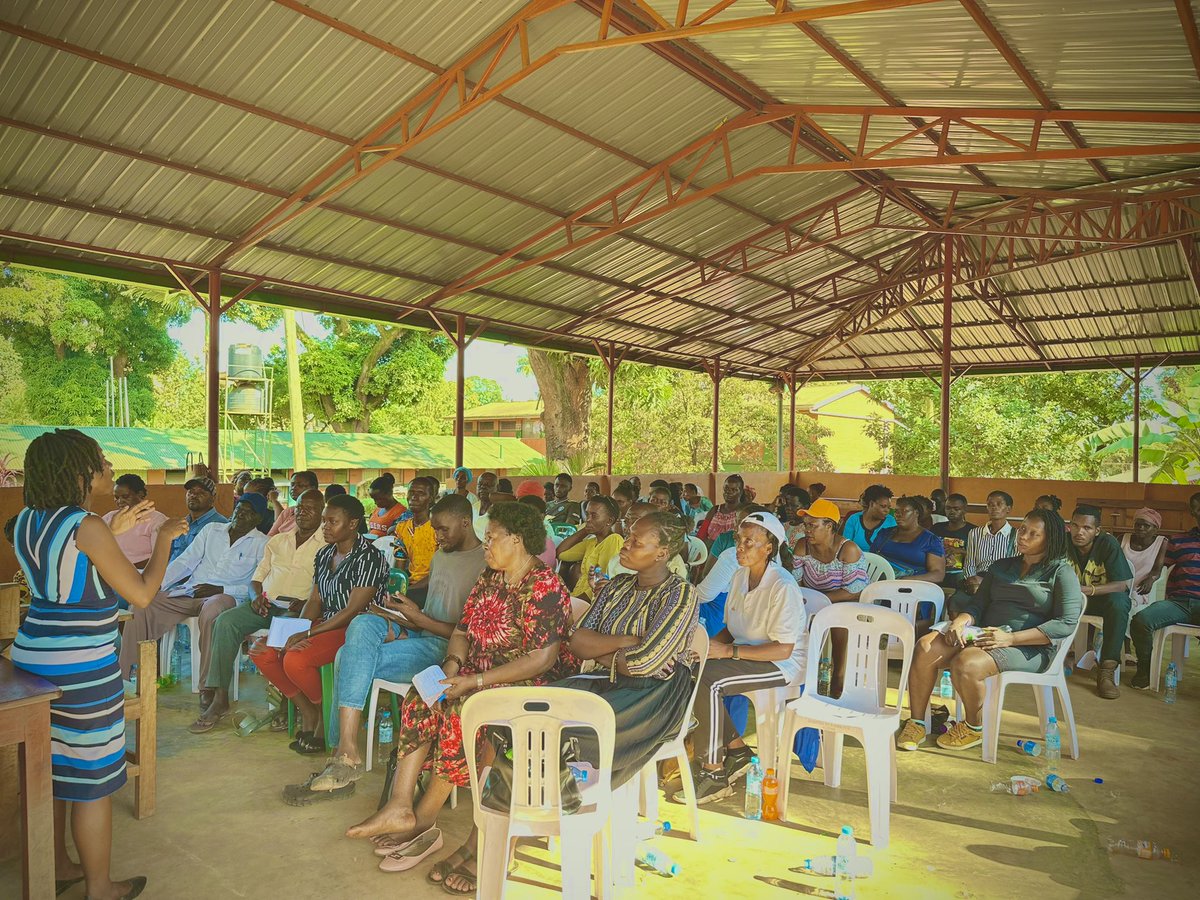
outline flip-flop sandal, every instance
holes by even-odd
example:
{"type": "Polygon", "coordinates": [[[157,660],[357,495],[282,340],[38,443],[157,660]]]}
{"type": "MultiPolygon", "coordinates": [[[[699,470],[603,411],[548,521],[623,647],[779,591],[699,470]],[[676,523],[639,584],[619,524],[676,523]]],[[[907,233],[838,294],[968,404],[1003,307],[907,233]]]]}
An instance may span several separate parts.
{"type": "Polygon", "coordinates": [[[282,799],[288,805],[299,807],[304,807],[320,801],[329,800],[347,799],[354,794],[356,786],[353,782],[345,787],[330,791],[313,791],[310,786],[312,782],[320,773],[312,773],[306,783],[286,785],[282,791],[282,799]]]}
{"type": "Polygon", "coordinates": [[[448,873],[441,883],[441,887],[445,893],[455,896],[466,896],[475,894],[478,886],[478,873],[467,871],[465,867],[474,863],[474,857],[472,856],[448,873]],[[469,882],[469,889],[457,889],[450,886],[447,881],[453,876],[457,876],[469,882]]]}
{"type": "Polygon", "coordinates": [[[406,849],[432,831],[436,829],[436,825],[408,839],[400,840],[391,835],[380,836],[380,840],[376,841],[372,851],[378,856],[385,857],[397,851],[406,849]]]}
{"type": "Polygon", "coordinates": [[[465,847],[461,847],[444,860],[436,863],[426,875],[427,882],[437,885],[441,885],[447,877],[459,867],[471,861],[473,857],[473,851],[465,847]]]}
{"type": "Polygon", "coordinates": [[[431,854],[441,849],[443,845],[443,838],[441,830],[433,828],[427,831],[402,848],[394,851],[380,861],[379,868],[384,872],[400,872],[413,868],[419,864],[431,854]]]}
{"type": "Polygon", "coordinates": [[[317,738],[314,733],[304,732],[297,735],[297,739],[289,745],[292,750],[302,755],[309,755],[324,754],[326,750],[323,739],[317,738]]]}
{"type": "Polygon", "coordinates": [[[312,790],[334,790],[355,782],[365,774],[365,766],[360,763],[351,763],[345,760],[349,758],[343,755],[329,761],[323,771],[312,782],[310,786],[312,790]]]}
{"type": "Polygon", "coordinates": [[[206,719],[202,716],[195,721],[189,728],[189,732],[193,734],[202,734],[207,733],[213,730],[225,719],[229,717],[230,713],[226,712],[220,714],[213,719],[206,719]]]}

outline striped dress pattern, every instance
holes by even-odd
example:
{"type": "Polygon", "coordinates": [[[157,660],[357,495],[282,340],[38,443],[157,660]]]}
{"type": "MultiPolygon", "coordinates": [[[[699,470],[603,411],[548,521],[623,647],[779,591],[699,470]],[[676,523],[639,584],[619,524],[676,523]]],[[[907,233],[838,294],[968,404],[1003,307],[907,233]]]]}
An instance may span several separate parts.
{"type": "Polygon", "coordinates": [[[68,801],[96,801],[113,793],[126,783],[124,695],[115,648],[117,633],[117,594],[103,580],[90,559],[75,543],[76,531],[89,512],[76,506],[51,510],[24,509],[18,516],[14,535],[17,558],[31,588],[32,604],[11,651],[14,665],[50,681],[62,690],[62,696],[51,704],[51,749],[54,798],[68,801]]]}

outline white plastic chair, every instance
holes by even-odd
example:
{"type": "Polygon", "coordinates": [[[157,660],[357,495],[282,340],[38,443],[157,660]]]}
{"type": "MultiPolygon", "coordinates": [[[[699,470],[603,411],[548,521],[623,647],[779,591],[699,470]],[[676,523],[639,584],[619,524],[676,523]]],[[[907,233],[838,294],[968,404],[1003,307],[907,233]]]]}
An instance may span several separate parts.
{"type": "Polygon", "coordinates": [[[616,726],[612,707],[600,696],[567,688],[510,686],[481,692],[468,697],[461,710],[463,744],[471,781],[475,823],[478,828],[478,898],[503,898],[512,840],[524,836],[560,836],[561,844],[562,895],[566,897],[589,898],[593,892],[587,873],[593,872],[597,897],[606,898],[612,891],[607,830],[613,803],[611,776],[616,726]],[[476,755],[476,733],[487,724],[511,729],[513,760],[512,808],[507,814],[481,805],[481,776],[476,755]],[[584,806],[573,815],[563,815],[560,804],[561,731],[570,726],[595,730],[600,750],[595,782],[584,789],[584,806]]]}
{"type": "MultiPolygon", "coordinates": [[[[906,616],[915,629],[920,604],[931,604],[934,609],[932,621],[936,624],[942,618],[945,596],[940,585],[928,582],[895,580],[870,583],[860,595],[859,602],[886,606],[906,616]]],[[[901,659],[905,649],[894,643],[888,643],[886,660],[901,659]]],[[[925,712],[926,728],[928,732],[931,724],[931,711],[927,708],[925,712]]],[[[915,717],[919,712],[910,709],[910,714],[915,717]]],[[[900,698],[901,706],[905,705],[903,693],[900,698]]]]}
{"type": "MultiPolygon", "coordinates": [[[[365,770],[369,772],[373,767],[373,759],[375,726],[378,709],[378,702],[381,691],[388,691],[401,698],[405,696],[411,687],[411,683],[393,682],[377,678],[372,683],[366,723],[367,740],[366,745],[365,770]]],[[[395,722],[393,727],[399,727],[399,723],[395,722]]],[[[452,797],[452,809],[455,804],[452,797]]]]}
{"type": "Polygon", "coordinates": [[[685,555],[685,561],[690,572],[703,565],[708,561],[709,555],[709,551],[707,546],[704,541],[693,535],[689,535],[686,540],[685,555]]]}
{"type": "Polygon", "coordinates": [[[573,627],[579,627],[591,606],[591,602],[583,598],[575,597],[571,597],[571,618],[573,627]]]}
{"type": "MultiPolygon", "coordinates": [[[[197,695],[200,691],[200,658],[198,616],[188,617],[184,622],[188,630],[190,644],[191,692],[197,695]]],[[[159,662],[160,672],[169,672],[174,645],[176,629],[174,627],[159,639],[159,662]]],[[[231,701],[237,701],[239,696],[239,679],[242,656],[240,644],[235,653],[233,674],[231,679],[229,695],[231,701]]]]}
{"type": "Polygon", "coordinates": [[[1049,715],[1055,715],[1054,691],[1057,691],[1064,715],[1057,717],[1060,723],[1065,721],[1070,738],[1070,755],[1072,759],[1079,759],[1078,736],[1064,668],[1065,659],[1075,639],[1073,634],[1061,641],[1053,655],[1047,671],[1043,673],[1033,673],[1014,671],[1004,672],[986,679],[983,715],[983,742],[982,757],[985,762],[996,763],[1001,719],[1006,688],[1010,685],[1025,684],[1032,686],[1043,735],[1049,715]]]}
{"type": "Polygon", "coordinates": [[[807,631],[811,628],[811,623],[814,616],[821,610],[831,605],[832,601],[822,592],[814,589],[801,586],[801,591],[805,606],[807,631]]]}
{"type": "Polygon", "coordinates": [[[1183,660],[1186,656],[1187,641],[1190,636],[1200,638],[1200,626],[1185,624],[1176,624],[1157,630],[1154,634],[1153,650],[1151,660],[1151,685],[1154,692],[1159,692],[1163,665],[1163,658],[1166,642],[1169,636],[1172,642],[1172,660],[1176,662],[1181,682],[1183,674],[1183,660]]]}
{"type": "Polygon", "coordinates": [[[883,557],[877,554],[866,552],[861,555],[867,569],[869,582],[874,582],[882,580],[895,580],[896,576],[893,566],[883,557]]]}
{"type": "Polygon", "coordinates": [[[821,730],[824,782],[829,788],[840,786],[843,743],[846,733],[856,738],[865,750],[872,846],[884,849],[889,841],[890,803],[896,800],[896,755],[894,735],[900,724],[900,700],[906,689],[913,649],[914,629],[903,614],[871,604],[842,602],[833,604],[817,613],[811,625],[805,683],[817,684],[820,651],[831,629],[840,628],[847,630],[847,657],[842,695],[836,699],[811,691],[786,704],[776,765],[780,786],[779,808],[781,820],[786,820],[790,780],[791,756],[790,747],[795,734],[805,726],[821,730]],[[880,685],[880,677],[886,677],[886,669],[880,666],[883,654],[880,644],[884,634],[898,638],[905,649],[895,708],[886,705],[886,681],[880,685]]]}
{"type": "Polygon", "coordinates": [[[691,765],[684,743],[688,730],[707,656],[709,641],[707,633],[702,626],[697,625],[692,633],[691,650],[698,661],[695,665],[693,688],[687,710],[682,719],[679,731],[675,738],[660,747],[641,772],[641,803],[642,815],[653,821],[658,819],[657,763],[673,759],[677,761],[690,823],[689,837],[694,841],[699,841],[699,818],[695,787],[691,765]]]}

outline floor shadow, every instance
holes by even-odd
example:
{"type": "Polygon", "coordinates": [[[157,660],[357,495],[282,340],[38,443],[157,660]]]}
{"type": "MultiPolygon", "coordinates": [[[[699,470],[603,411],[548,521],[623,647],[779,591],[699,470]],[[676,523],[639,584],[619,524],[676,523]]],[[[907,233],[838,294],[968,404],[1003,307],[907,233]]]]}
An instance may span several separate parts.
{"type": "Polygon", "coordinates": [[[772,876],[756,875],[755,880],[772,886],[788,890],[796,893],[825,898],[835,898],[834,891],[772,876]]]}
{"type": "Polygon", "coordinates": [[[1092,898],[1125,895],[1125,883],[1113,873],[1105,854],[1081,840],[1076,845],[1044,846],[1027,849],[993,845],[965,845],[968,851],[988,860],[1022,871],[1037,871],[1045,874],[1056,883],[1079,891],[1081,896],[1092,898]]]}

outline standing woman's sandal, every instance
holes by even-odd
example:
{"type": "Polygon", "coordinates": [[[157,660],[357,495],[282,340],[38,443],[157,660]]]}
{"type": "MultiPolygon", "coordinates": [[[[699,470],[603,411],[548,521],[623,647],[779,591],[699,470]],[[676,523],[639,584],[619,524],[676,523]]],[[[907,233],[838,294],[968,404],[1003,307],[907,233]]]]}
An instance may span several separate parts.
{"type": "MultiPolygon", "coordinates": [[[[141,894],[147,885],[147,876],[137,876],[128,880],[130,884],[130,888],[126,893],[121,896],[120,900],[133,900],[141,894]]],[[[85,900],[91,899],[85,896],[85,900]]]]}

